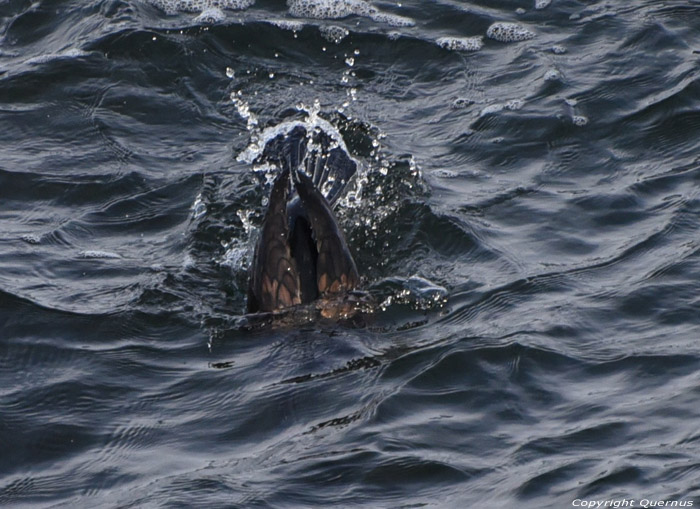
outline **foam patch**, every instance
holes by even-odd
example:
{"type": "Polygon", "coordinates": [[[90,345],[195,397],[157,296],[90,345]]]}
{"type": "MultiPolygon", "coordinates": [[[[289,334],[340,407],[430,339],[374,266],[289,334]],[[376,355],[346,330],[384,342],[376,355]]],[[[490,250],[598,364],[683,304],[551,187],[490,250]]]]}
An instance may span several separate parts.
{"type": "Polygon", "coordinates": [[[86,250],[78,253],[78,258],[91,259],[118,259],[122,257],[119,254],[111,252],[96,250],[86,250]]]}
{"type": "Polygon", "coordinates": [[[289,13],[293,16],[320,19],[338,19],[353,15],[368,17],[374,21],[398,27],[408,27],[416,25],[413,19],[405,17],[383,12],[376,8],[367,1],[363,0],[288,0],[289,13]]]}
{"type": "Polygon", "coordinates": [[[475,37],[460,38],[456,37],[443,37],[436,40],[437,44],[445,49],[459,51],[479,51],[483,46],[483,39],[480,35],[475,37]]]}
{"type": "Polygon", "coordinates": [[[550,69],[545,73],[544,78],[545,81],[561,81],[562,77],[560,73],[555,69],[550,69]]]}
{"type": "Polygon", "coordinates": [[[481,116],[491,115],[505,110],[512,111],[516,111],[521,109],[524,105],[524,101],[518,99],[514,99],[507,102],[503,103],[494,104],[487,106],[481,110],[480,115],[481,116]]]}
{"type": "Polygon", "coordinates": [[[169,15],[173,15],[182,12],[201,13],[202,16],[207,12],[207,16],[218,16],[212,12],[215,9],[219,11],[222,9],[239,10],[247,8],[253,5],[256,0],[148,0],[151,4],[160,9],[169,15]]]}
{"type": "Polygon", "coordinates": [[[211,24],[221,22],[226,19],[226,15],[221,9],[217,8],[207,8],[202,11],[195,19],[194,21],[200,23],[206,23],[211,24]]]}
{"type": "Polygon", "coordinates": [[[297,32],[302,30],[305,26],[303,22],[298,21],[294,20],[278,19],[270,19],[272,20],[267,20],[267,22],[283,30],[287,30],[297,32]]]}
{"type": "Polygon", "coordinates": [[[357,15],[368,16],[379,11],[364,0],[288,0],[289,11],[292,16],[320,19],[337,19],[346,17],[354,14],[357,15]]]}
{"type": "Polygon", "coordinates": [[[504,106],[504,109],[512,111],[516,111],[521,109],[524,105],[524,101],[519,99],[509,100],[504,106]]]}
{"type": "Polygon", "coordinates": [[[392,14],[380,12],[376,12],[371,14],[370,13],[370,18],[374,21],[388,24],[389,26],[400,27],[410,27],[415,26],[415,22],[409,18],[392,14]]]}
{"type": "Polygon", "coordinates": [[[490,38],[502,42],[515,42],[527,40],[534,38],[535,34],[531,31],[516,23],[504,22],[496,22],[489,27],[486,34],[490,38]]]}
{"type": "Polygon", "coordinates": [[[453,109],[463,109],[468,107],[472,105],[475,101],[469,98],[461,97],[459,97],[453,101],[452,106],[453,109]]]}
{"type": "Polygon", "coordinates": [[[327,40],[336,44],[339,44],[343,39],[349,35],[349,30],[342,27],[333,25],[327,26],[322,26],[318,28],[322,36],[327,40]]]}

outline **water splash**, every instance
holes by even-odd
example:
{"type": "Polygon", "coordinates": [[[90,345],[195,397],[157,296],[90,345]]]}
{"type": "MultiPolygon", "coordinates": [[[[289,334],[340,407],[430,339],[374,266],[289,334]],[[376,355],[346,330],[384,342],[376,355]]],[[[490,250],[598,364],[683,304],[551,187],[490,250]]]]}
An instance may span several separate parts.
{"type": "Polygon", "coordinates": [[[408,306],[412,309],[418,311],[429,311],[442,308],[446,303],[448,299],[448,293],[447,289],[425,278],[418,276],[412,276],[408,278],[399,278],[395,277],[386,279],[379,282],[374,285],[374,290],[380,294],[382,299],[378,307],[384,311],[395,305],[401,305],[408,306]]]}
{"type": "Polygon", "coordinates": [[[198,219],[202,217],[206,214],[207,210],[206,204],[204,203],[203,198],[201,193],[199,193],[196,198],[191,208],[192,214],[193,219],[198,219]]]}
{"type": "Polygon", "coordinates": [[[242,93],[239,89],[239,91],[235,91],[230,93],[230,98],[232,102],[236,108],[238,113],[242,118],[246,120],[247,127],[248,131],[253,131],[257,127],[258,123],[257,117],[250,111],[249,104],[242,97],[242,93]]]}

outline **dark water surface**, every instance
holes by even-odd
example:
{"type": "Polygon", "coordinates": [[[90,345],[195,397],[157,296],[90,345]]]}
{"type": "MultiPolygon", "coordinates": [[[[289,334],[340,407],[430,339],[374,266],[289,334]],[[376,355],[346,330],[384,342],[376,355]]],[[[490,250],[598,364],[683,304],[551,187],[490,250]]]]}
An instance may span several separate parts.
{"type": "Polygon", "coordinates": [[[608,2],[591,0],[513,1],[404,0],[397,2],[336,1],[323,13],[321,1],[260,0],[244,9],[187,8],[187,2],[3,0],[0,7],[0,506],[136,507],[571,507],[574,499],[700,502],[700,3],[693,0],[608,2]],[[266,139],[296,122],[334,134],[363,168],[337,210],[367,287],[381,303],[361,328],[317,320],[252,329],[243,326],[246,274],[274,168],[252,163],[266,139]],[[502,42],[486,36],[493,22],[518,22],[521,41],[502,42]]]}

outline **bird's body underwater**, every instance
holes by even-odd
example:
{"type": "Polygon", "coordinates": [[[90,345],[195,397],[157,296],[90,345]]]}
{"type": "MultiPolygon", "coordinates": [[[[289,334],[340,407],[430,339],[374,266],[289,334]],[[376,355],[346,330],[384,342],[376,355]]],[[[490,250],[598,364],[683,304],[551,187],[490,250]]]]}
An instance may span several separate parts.
{"type": "Polygon", "coordinates": [[[356,173],[357,164],[339,147],[322,150],[315,148],[307,151],[310,139],[305,129],[298,126],[286,134],[278,136],[266,145],[263,157],[280,167],[281,171],[274,180],[249,276],[247,309],[249,313],[274,312],[302,304],[316,302],[323,316],[330,317],[342,316],[347,297],[359,285],[360,277],[342,230],[339,226],[333,212],[333,207],[348,181],[356,173]],[[340,307],[328,303],[339,302],[340,307]]]}

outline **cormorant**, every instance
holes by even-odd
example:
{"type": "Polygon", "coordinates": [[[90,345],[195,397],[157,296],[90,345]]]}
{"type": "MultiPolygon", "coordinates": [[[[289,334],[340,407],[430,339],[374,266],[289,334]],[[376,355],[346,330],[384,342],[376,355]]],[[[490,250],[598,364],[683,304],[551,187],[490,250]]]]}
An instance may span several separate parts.
{"type": "MultiPolygon", "coordinates": [[[[356,172],[357,164],[323,132],[315,132],[310,138],[304,126],[296,126],[290,132],[278,136],[266,144],[262,158],[279,166],[281,170],[273,184],[250,271],[247,307],[249,313],[277,311],[286,308],[319,300],[332,300],[354,289],[359,285],[360,277],[346,240],[333,212],[333,207],[349,180],[356,172]]],[[[330,313],[321,312],[325,316],[336,316],[330,313]]]]}

